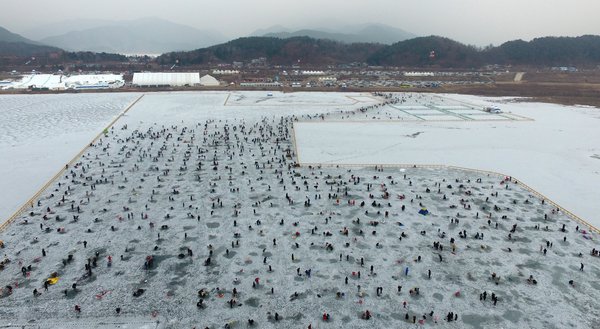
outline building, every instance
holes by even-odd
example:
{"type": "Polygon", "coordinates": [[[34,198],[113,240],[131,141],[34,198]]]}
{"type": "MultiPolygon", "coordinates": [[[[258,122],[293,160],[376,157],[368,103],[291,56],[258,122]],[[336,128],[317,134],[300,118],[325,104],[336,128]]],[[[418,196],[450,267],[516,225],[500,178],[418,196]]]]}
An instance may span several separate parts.
{"type": "Polygon", "coordinates": [[[255,67],[263,67],[267,65],[267,58],[263,57],[258,57],[260,58],[253,59],[252,58],[249,64],[249,65],[255,67]]]}
{"type": "Polygon", "coordinates": [[[132,84],[135,86],[152,86],[156,87],[161,86],[195,86],[200,85],[200,74],[197,72],[142,72],[140,73],[134,73],[132,84]]]}
{"type": "Polygon", "coordinates": [[[404,76],[411,77],[431,77],[435,75],[433,72],[404,72],[404,76]]]}
{"type": "Polygon", "coordinates": [[[312,76],[319,75],[323,75],[327,74],[323,71],[319,71],[305,70],[300,72],[301,75],[308,75],[312,76]]]}
{"type": "Polygon", "coordinates": [[[73,75],[69,76],[61,74],[32,74],[23,76],[19,81],[13,81],[9,83],[3,83],[0,87],[3,89],[42,89],[53,90],[76,89],[110,89],[123,87],[125,83],[122,75],[118,74],[93,74],[73,75]]]}
{"type": "Polygon", "coordinates": [[[576,72],[579,70],[575,67],[566,67],[562,66],[564,67],[552,67],[553,72],[554,71],[567,72],[576,72]]]}
{"type": "Polygon", "coordinates": [[[240,85],[242,87],[254,87],[271,88],[275,87],[276,88],[281,86],[282,85],[278,82],[241,82],[240,85]]]}
{"type": "Polygon", "coordinates": [[[27,75],[23,76],[20,81],[15,81],[12,85],[3,87],[5,89],[38,89],[57,90],[61,90],[65,88],[63,80],[63,76],[60,74],[41,74],[33,73],[35,74],[27,75]]]}
{"type": "Polygon", "coordinates": [[[207,75],[202,76],[200,79],[200,85],[203,86],[219,86],[220,84],[218,80],[210,75],[207,74],[207,75]]]}
{"type": "Polygon", "coordinates": [[[236,70],[227,70],[216,69],[212,71],[212,74],[217,75],[236,75],[240,73],[240,71],[236,70]]]}
{"type": "Polygon", "coordinates": [[[64,78],[63,81],[67,89],[111,89],[123,87],[125,83],[122,75],[112,74],[95,74],[91,75],[74,75],[64,78]]]}
{"type": "Polygon", "coordinates": [[[324,85],[332,85],[338,82],[336,77],[329,76],[325,76],[327,77],[319,77],[318,79],[319,83],[323,84],[324,85]]]}

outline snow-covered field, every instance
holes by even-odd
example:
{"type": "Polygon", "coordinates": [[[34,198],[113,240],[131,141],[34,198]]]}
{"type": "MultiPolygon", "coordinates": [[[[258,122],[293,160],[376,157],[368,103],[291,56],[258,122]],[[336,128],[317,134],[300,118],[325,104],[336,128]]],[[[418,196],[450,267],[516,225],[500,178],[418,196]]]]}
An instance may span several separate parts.
{"type": "Polygon", "coordinates": [[[50,178],[55,174],[105,127],[132,101],[140,95],[119,93],[120,94],[42,95],[0,95],[0,178],[0,219],[5,220],[39,189],[50,178]]]}
{"type": "MultiPolygon", "coordinates": [[[[44,192],[30,213],[23,214],[0,235],[5,256],[0,274],[0,324],[31,328],[225,328],[391,328],[413,326],[452,328],[599,328],[600,257],[591,255],[599,237],[519,186],[498,176],[450,169],[295,166],[305,155],[300,145],[300,160],[294,155],[294,120],[320,122],[404,120],[391,105],[372,107],[383,101],[368,94],[300,93],[267,95],[261,92],[201,93],[148,93],[72,166],[67,174],[44,192]],[[373,318],[362,319],[367,309],[373,318]],[[49,277],[53,284],[43,287],[49,277]]],[[[468,119],[447,123],[455,126],[529,124],[517,116],[498,123],[478,122],[468,119]]],[[[460,106],[454,102],[424,95],[417,103],[445,106],[460,106]]],[[[296,133],[297,144],[313,141],[313,135],[296,133]]],[[[335,152],[326,136],[318,129],[324,149],[335,152]]],[[[411,130],[412,139],[419,140],[423,134],[411,130]]],[[[371,133],[387,136],[387,127],[371,133]]],[[[404,124],[414,124],[409,115],[404,124]]]]}
{"type": "MultiPolygon", "coordinates": [[[[308,164],[421,164],[450,165],[498,172],[514,176],[572,212],[600,228],[600,193],[596,190],[600,183],[600,109],[573,107],[550,104],[526,103],[506,103],[501,105],[503,111],[534,119],[528,120],[489,122],[473,121],[439,122],[421,122],[413,120],[409,122],[301,122],[294,125],[300,162],[308,164]]],[[[447,95],[448,101],[456,100],[484,106],[498,103],[497,98],[486,102],[486,98],[470,96],[447,95]]]]}

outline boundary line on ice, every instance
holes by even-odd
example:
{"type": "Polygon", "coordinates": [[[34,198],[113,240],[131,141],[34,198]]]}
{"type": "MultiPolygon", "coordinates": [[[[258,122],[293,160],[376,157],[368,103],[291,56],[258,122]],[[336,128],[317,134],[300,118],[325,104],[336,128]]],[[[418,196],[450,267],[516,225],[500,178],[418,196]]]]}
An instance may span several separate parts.
{"type": "MultiPolygon", "coordinates": [[[[91,317],[89,318],[83,317],[73,321],[63,322],[65,321],[58,322],[54,319],[49,319],[52,321],[47,321],[43,323],[13,323],[7,322],[8,324],[5,328],[33,328],[37,329],[46,328],[64,328],[68,327],[83,328],[99,328],[104,327],[107,325],[115,325],[115,328],[119,328],[123,325],[142,325],[150,325],[153,329],[161,328],[161,320],[134,320],[136,319],[128,320],[127,319],[116,321],[118,320],[106,320],[106,318],[91,317]]],[[[149,328],[145,326],[140,327],[141,328],[149,328]]],[[[3,317],[2,320],[6,320],[3,317]]],[[[10,321],[7,318],[6,321],[10,321]]],[[[3,324],[2,328],[4,328],[3,324]]]]}
{"type": "MultiPolygon", "coordinates": [[[[330,119],[319,121],[304,120],[300,121],[296,121],[295,123],[375,123],[379,124],[384,123],[435,123],[444,122],[453,123],[464,122],[475,123],[488,122],[486,123],[495,122],[528,122],[536,120],[521,116],[522,119],[507,118],[505,119],[472,119],[468,120],[462,119],[453,120],[447,119],[435,119],[433,120],[423,119],[417,115],[413,114],[409,114],[420,119],[364,119],[358,120],[336,119],[330,119]]],[[[441,115],[425,115],[421,114],[421,116],[432,117],[439,116],[441,115]]]]}
{"type": "Polygon", "coordinates": [[[78,153],[57,173],[45,184],[29,199],[16,211],[5,221],[0,226],[0,233],[4,232],[5,229],[24,212],[29,208],[33,208],[35,200],[52,184],[59,178],[61,177],[63,173],[79,159],[90,146],[103,136],[105,131],[107,131],[136,104],[146,95],[143,94],[132,102],[97,135],[78,153]]]}
{"type": "Polygon", "coordinates": [[[231,95],[231,93],[230,91],[227,95],[227,96],[223,104],[223,106],[227,106],[228,101],[231,95]]]}
{"type": "MultiPolygon", "coordinates": [[[[309,104],[301,104],[299,105],[320,106],[350,106],[355,105],[359,103],[367,103],[367,102],[356,99],[352,97],[362,97],[371,98],[376,101],[378,100],[371,96],[367,95],[349,96],[345,95],[345,97],[353,102],[346,104],[327,103],[309,104]]],[[[227,97],[223,105],[224,106],[229,106],[233,107],[240,106],[256,106],[257,104],[229,104],[228,102],[232,93],[230,92],[227,97]]],[[[291,105],[289,104],[259,104],[261,106],[267,106],[272,107],[286,105],[291,105]]],[[[292,106],[297,104],[291,104],[292,106]]]]}
{"type": "Polygon", "coordinates": [[[586,226],[595,233],[600,234],[600,230],[590,223],[566,209],[531,187],[513,176],[493,171],[484,170],[450,165],[418,164],[344,164],[322,163],[302,163],[298,161],[298,166],[311,166],[316,167],[320,166],[333,167],[371,167],[375,166],[379,167],[398,168],[418,168],[441,169],[450,169],[482,173],[482,174],[495,175],[502,177],[510,177],[515,184],[519,185],[542,200],[546,201],[564,213],[569,217],[579,223],[586,226]]]}
{"type": "Polygon", "coordinates": [[[293,156],[295,156],[297,160],[297,163],[301,165],[300,157],[296,140],[296,135],[294,125],[293,123],[291,126],[291,132],[292,144],[294,152],[293,156]]]}

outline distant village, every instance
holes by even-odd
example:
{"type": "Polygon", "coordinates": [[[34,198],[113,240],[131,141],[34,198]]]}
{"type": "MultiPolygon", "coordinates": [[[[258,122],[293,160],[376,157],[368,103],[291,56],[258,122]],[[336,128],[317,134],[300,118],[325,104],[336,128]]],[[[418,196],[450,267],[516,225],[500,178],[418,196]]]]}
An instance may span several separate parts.
{"type": "Polygon", "coordinates": [[[404,71],[370,67],[318,70],[304,70],[292,67],[291,69],[283,68],[245,69],[216,68],[211,70],[193,71],[145,71],[129,73],[100,72],[76,73],[65,73],[61,71],[53,73],[31,72],[13,72],[0,81],[0,89],[5,91],[16,90],[42,90],[46,91],[148,88],[231,88],[254,89],[287,89],[324,88],[337,90],[350,88],[354,89],[361,88],[436,88],[446,84],[488,84],[493,82],[493,77],[503,72],[462,72],[404,71]]]}

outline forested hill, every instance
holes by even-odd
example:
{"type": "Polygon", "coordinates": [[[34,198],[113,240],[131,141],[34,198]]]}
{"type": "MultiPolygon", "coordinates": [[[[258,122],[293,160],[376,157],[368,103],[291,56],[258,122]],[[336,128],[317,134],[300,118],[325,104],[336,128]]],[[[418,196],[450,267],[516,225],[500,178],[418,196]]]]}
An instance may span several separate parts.
{"type": "Polygon", "coordinates": [[[180,65],[218,63],[230,63],[234,61],[248,61],[262,57],[266,58],[272,64],[290,65],[297,63],[324,65],[357,62],[363,62],[371,55],[386,46],[379,44],[363,44],[359,43],[349,44],[323,39],[314,39],[307,37],[296,37],[283,39],[271,37],[248,37],[238,39],[222,44],[206,48],[185,52],[174,52],[161,55],[157,60],[162,64],[169,64],[179,60],[180,65]]]}
{"type": "Polygon", "coordinates": [[[482,49],[466,45],[450,39],[437,36],[419,37],[399,42],[388,46],[380,44],[361,43],[347,44],[329,40],[298,37],[284,39],[269,37],[256,37],[240,38],[223,44],[191,51],[166,53],[158,57],[157,61],[162,64],[174,64],[177,60],[180,66],[190,65],[228,63],[235,61],[247,62],[253,59],[265,57],[271,65],[288,65],[299,63],[314,65],[329,65],[362,62],[372,65],[415,67],[464,68],[476,68],[488,64],[543,66],[600,66],[600,36],[586,35],[578,37],[550,37],[538,38],[528,42],[520,40],[507,42],[499,46],[482,49]]]}
{"type": "Polygon", "coordinates": [[[450,67],[480,67],[484,62],[481,52],[472,46],[468,46],[447,38],[433,36],[428,37],[420,37],[396,43],[381,49],[366,59],[366,62],[372,65],[421,67],[429,66],[450,67]]]}
{"type": "Polygon", "coordinates": [[[595,66],[600,64],[600,36],[594,35],[586,35],[578,37],[550,37],[538,38],[528,42],[520,40],[507,42],[497,47],[491,48],[484,52],[485,57],[487,62],[491,62],[503,64],[522,65],[565,66],[576,66],[581,65],[588,66],[595,66]]]}

